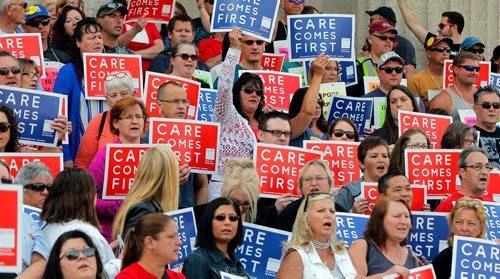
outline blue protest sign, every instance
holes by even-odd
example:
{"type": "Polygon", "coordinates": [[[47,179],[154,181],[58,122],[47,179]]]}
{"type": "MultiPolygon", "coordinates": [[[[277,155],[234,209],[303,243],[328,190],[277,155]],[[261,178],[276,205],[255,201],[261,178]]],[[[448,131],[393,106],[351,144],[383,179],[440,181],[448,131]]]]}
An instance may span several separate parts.
{"type": "Polygon", "coordinates": [[[356,214],[352,213],[347,213],[337,212],[336,214],[337,224],[336,235],[339,240],[343,240],[347,246],[351,245],[353,241],[358,239],[363,238],[363,233],[365,229],[367,223],[369,219],[369,215],[356,214]]]}
{"type": "Polygon", "coordinates": [[[341,117],[345,117],[351,119],[355,123],[358,128],[359,134],[363,135],[365,127],[369,127],[371,122],[371,118],[373,105],[373,99],[342,96],[334,95],[328,109],[328,116],[327,120],[329,124],[336,119],[341,117]]]}
{"type": "Polygon", "coordinates": [[[491,202],[483,202],[483,203],[487,217],[487,229],[485,237],[488,240],[495,240],[500,239],[500,205],[499,203],[491,202]]]}
{"type": "Polygon", "coordinates": [[[447,215],[446,213],[424,212],[417,212],[413,211],[413,218],[412,231],[407,244],[419,257],[424,256],[428,261],[432,261],[439,253],[442,250],[448,246],[447,241],[450,233],[448,224],[447,215]]]}
{"type": "Polygon", "coordinates": [[[62,114],[62,109],[63,95],[52,93],[48,93],[40,91],[12,87],[0,86],[0,103],[5,105],[13,110],[15,114],[18,126],[17,128],[20,134],[20,143],[43,146],[56,146],[58,138],[56,132],[50,128],[50,123],[60,114],[62,114]]]}
{"type": "Polygon", "coordinates": [[[243,230],[243,244],[237,248],[236,253],[251,278],[275,278],[281,262],[282,250],[282,246],[291,239],[291,233],[262,226],[249,223],[244,223],[243,230]]]}
{"type": "Polygon", "coordinates": [[[455,236],[453,244],[453,252],[452,259],[451,278],[491,279],[498,278],[500,267],[500,249],[499,245],[492,241],[474,238],[455,236]]]}
{"type": "Polygon", "coordinates": [[[347,88],[349,86],[355,85],[357,84],[357,80],[356,63],[354,60],[346,60],[344,61],[339,61],[339,66],[340,70],[339,77],[339,82],[345,82],[347,88]]]}
{"type": "Polygon", "coordinates": [[[279,0],[257,0],[245,1],[223,0],[215,0],[213,8],[213,11],[211,23],[211,32],[221,32],[230,31],[235,28],[240,28],[244,33],[266,41],[271,42],[278,11],[279,4],[279,0]]]}
{"type": "Polygon", "coordinates": [[[312,60],[322,53],[330,56],[330,58],[338,60],[355,60],[355,55],[354,40],[355,36],[354,15],[330,14],[316,14],[312,15],[297,15],[287,16],[289,45],[289,57],[290,61],[307,60],[312,60]]]}
{"type": "Polygon", "coordinates": [[[42,225],[43,227],[44,221],[40,219],[41,209],[34,207],[26,205],[23,205],[24,212],[30,216],[39,226],[41,229],[42,225]]]}
{"type": "Polygon", "coordinates": [[[197,120],[200,121],[212,122],[213,115],[215,107],[216,100],[217,90],[200,88],[199,97],[198,109],[197,114],[197,120]]]}
{"type": "Polygon", "coordinates": [[[496,87],[496,88],[500,90],[500,74],[494,73],[490,73],[490,84],[496,87]]]}
{"type": "Polygon", "coordinates": [[[164,213],[173,218],[178,228],[178,233],[179,237],[182,242],[179,252],[179,257],[177,261],[173,263],[169,264],[169,269],[180,270],[185,259],[195,250],[196,237],[197,233],[196,224],[193,208],[187,208],[178,210],[164,213]]]}

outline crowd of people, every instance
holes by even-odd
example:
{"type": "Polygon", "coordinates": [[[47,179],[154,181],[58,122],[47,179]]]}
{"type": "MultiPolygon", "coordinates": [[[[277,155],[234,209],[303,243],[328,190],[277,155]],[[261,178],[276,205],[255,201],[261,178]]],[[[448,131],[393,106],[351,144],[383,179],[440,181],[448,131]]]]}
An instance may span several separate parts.
{"type": "MultiPolygon", "coordinates": [[[[423,45],[428,63],[417,68],[414,46],[397,32],[395,12],[387,6],[366,12],[370,19],[365,46],[356,62],[357,84],[345,88],[348,96],[363,98],[386,98],[385,123],[378,129],[367,127],[362,134],[353,120],[341,117],[328,124],[324,111],[326,107],[320,93],[321,84],[339,82],[340,64],[321,52],[312,62],[308,75],[308,85],[293,93],[288,112],[279,111],[267,102],[263,81],[259,76],[244,70],[264,70],[260,62],[264,52],[274,53],[274,41],[287,40],[287,16],[322,12],[300,0],[280,0],[283,18],[277,20],[272,42],[268,43],[236,28],[229,32],[209,32],[214,0],[195,0],[201,16],[193,20],[178,0],[175,6],[175,16],[160,29],[143,17],[134,23],[122,23],[128,12],[126,0],[115,0],[101,6],[93,18],[83,12],[83,1],[47,0],[31,5],[21,0],[0,0],[0,34],[6,36],[24,33],[39,33],[45,60],[61,64],[52,92],[66,95],[68,102],[67,114],[57,116],[49,126],[57,135],[57,147],[45,147],[22,144],[15,110],[0,103],[0,158],[2,152],[30,152],[63,153],[65,169],[56,175],[42,162],[26,163],[13,178],[9,165],[0,159],[1,183],[23,185],[23,204],[40,209],[41,227],[27,214],[23,214],[22,273],[0,275],[11,278],[221,278],[221,271],[248,278],[249,274],[234,252],[243,241],[243,221],[291,232],[292,240],[283,246],[283,256],[275,278],[380,278],[394,273],[408,279],[409,270],[429,263],[406,246],[412,227],[412,187],[405,173],[405,149],[432,149],[428,133],[419,129],[409,129],[400,135],[398,124],[399,110],[452,116],[453,122],[446,128],[440,144],[443,149],[462,149],[457,167],[461,185],[444,199],[423,204],[420,210],[449,213],[450,236],[448,245],[432,263],[438,278],[450,278],[454,236],[485,238],[487,219],[482,201],[495,202],[487,193],[491,172],[500,170],[500,94],[493,85],[476,87],[486,46],[478,37],[461,37],[465,22],[459,11],[443,11],[436,35],[421,25],[405,0],[396,0],[404,21],[423,45]],[[149,148],[141,158],[128,194],[123,201],[103,199],[107,144],[147,144],[149,116],[143,101],[134,96],[135,84],[129,71],[108,72],[103,87],[106,101],[85,99],[83,53],[136,54],[142,56],[143,70],[165,74],[199,82],[202,88],[218,89],[212,120],[220,124],[220,148],[215,174],[193,173],[188,165],[182,165],[170,147],[159,145],[149,148]],[[302,147],[305,140],[343,141],[358,142],[357,159],[362,177],[335,188],[334,174],[324,160],[306,161],[298,175],[296,196],[284,194],[274,199],[260,197],[260,180],[252,159],[256,142],[282,146],[302,147]],[[370,204],[361,194],[363,182],[377,183],[380,199],[372,209],[364,234],[349,246],[336,236],[337,225],[336,212],[365,214],[370,204]],[[180,271],[167,270],[166,265],[177,262],[182,244],[174,219],[162,213],[190,207],[194,210],[197,229],[196,250],[186,258],[180,271]],[[444,62],[451,58],[454,82],[448,88],[443,86],[444,62]],[[217,77],[212,85],[194,77],[195,70],[210,71],[217,77]],[[363,76],[380,79],[380,87],[365,93],[363,76]],[[467,123],[459,116],[466,109],[477,116],[474,124],[467,123]],[[66,134],[70,144],[62,144],[66,134]],[[401,84],[402,78],[407,78],[407,86],[401,84]]],[[[39,66],[34,61],[0,49],[0,86],[41,90],[39,66]]],[[[158,87],[156,104],[161,118],[185,119],[190,105],[186,89],[180,83],[169,81],[158,87]]],[[[491,59],[492,72],[500,72],[500,46],[496,46],[491,59]]],[[[300,67],[301,63],[285,60],[282,71],[300,67]]]]}

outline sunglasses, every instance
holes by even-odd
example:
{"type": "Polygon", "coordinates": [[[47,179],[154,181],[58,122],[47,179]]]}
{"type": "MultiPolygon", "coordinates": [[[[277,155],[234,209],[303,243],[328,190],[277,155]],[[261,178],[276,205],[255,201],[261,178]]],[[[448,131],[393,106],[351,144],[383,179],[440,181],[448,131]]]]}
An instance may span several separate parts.
{"type": "Polygon", "coordinates": [[[401,67],[383,67],[385,68],[381,68],[379,69],[385,71],[385,73],[390,74],[394,72],[394,70],[397,74],[401,74],[403,72],[403,68],[401,67]]]}
{"type": "Polygon", "coordinates": [[[9,72],[13,72],[11,73],[15,75],[17,74],[20,74],[21,72],[20,68],[18,67],[11,67],[13,68],[8,69],[10,68],[0,68],[0,75],[3,76],[10,74],[9,73],[9,72]]]}
{"type": "Polygon", "coordinates": [[[112,9],[122,7],[124,7],[121,3],[113,2],[109,3],[105,6],[108,8],[112,9]]]}
{"type": "Polygon", "coordinates": [[[307,209],[308,203],[309,198],[313,198],[321,195],[325,195],[330,198],[334,197],[329,193],[321,192],[312,192],[307,195],[304,207],[304,213],[305,213],[307,209]]]}
{"type": "Polygon", "coordinates": [[[445,23],[440,23],[438,26],[439,29],[442,29],[447,26],[451,26],[455,24],[447,22],[445,23]]]}
{"type": "Polygon", "coordinates": [[[288,131],[272,130],[262,130],[262,131],[270,133],[275,137],[279,137],[284,134],[285,138],[290,138],[292,136],[292,132],[288,131]]]}
{"type": "Polygon", "coordinates": [[[244,43],[249,46],[253,45],[255,43],[259,46],[263,45],[264,43],[264,41],[262,40],[244,40],[246,41],[241,41],[244,43]]]}
{"type": "Polygon", "coordinates": [[[471,48],[467,49],[464,49],[464,51],[466,51],[477,54],[483,54],[485,50],[484,48],[474,49],[476,48],[471,48]]]}
{"type": "Polygon", "coordinates": [[[208,3],[212,5],[214,4],[214,0],[208,0],[210,1],[205,1],[205,3],[208,3]]]}
{"type": "Polygon", "coordinates": [[[390,40],[392,42],[393,42],[397,39],[393,36],[388,36],[384,35],[372,34],[373,36],[378,38],[383,41],[390,40]]]}
{"type": "Polygon", "coordinates": [[[490,109],[492,106],[494,110],[495,109],[500,109],[500,103],[491,103],[485,102],[481,104],[477,104],[475,105],[479,105],[484,109],[490,109]]]}
{"type": "Polygon", "coordinates": [[[26,21],[26,25],[33,27],[39,27],[40,24],[42,24],[42,26],[47,26],[50,22],[50,18],[45,18],[47,19],[39,20],[31,20],[27,22],[26,21]]]}
{"type": "Polygon", "coordinates": [[[8,5],[18,5],[23,7],[23,9],[26,9],[28,7],[28,3],[26,2],[22,3],[11,3],[8,5]]]}
{"type": "Polygon", "coordinates": [[[247,94],[251,94],[255,92],[257,96],[262,97],[264,92],[263,89],[259,88],[255,88],[250,86],[243,86],[242,91],[247,94]]]}
{"type": "Polygon", "coordinates": [[[81,249],[83,250],[73,249],[67,250],[60,259],[61,259],[64,257],[71,261],[78,259],[80,255],[80,253],[84,255],[86,257],[91,257],[95,256],[96,249],[92,247],[89,247],[85,248],[81,249]]]}
{"type": "Polygon", "coordinates": [[[1,133],[5,133],[5,132],[9,131],[10,127],[10,124],[6,122],[0,122],[0,131],[1,133]]]}
{"type": "Polygon", "coordinates": [[[41,183],[32,183],[24,185],[25,190],[26,189],[30,189],[34,191],[41,192],[47,189],[47,191],[51,191],[50,190],[52,186],[53,185],[41,183]]]}
{"type": "Polygon", "coordinates": [[[321,98],[319,98],[317,102],[320,106],[323,106],[324,104],[324,100],[321,98]]]}
{"type": "Polygon", "coordinates": [[[13,180],[12,182],[12,179],[4,177],[3,176],[0,180],[2,184],[12,184],[13,180]]]}
{"type": "Polygon", "coordinates": [[[229,215],[227,216],[223,214],[220,215],[218,215],[214,216],[214,219],[218,221],[219,221],[223,222],[222,221],[226,220],[226,216],[227,218],[227,220],[228,218],[230,222],[235,222],[239,220],[240,218],[239,216],[235,215],[229,215]]]}
{"type": "Polygon", "coordinates": [[[476,71],[474,72],[479,72],[480,70],[480,66],[464,65],[459,65],[456,67],[460,67],[465,69],[466,71],[471,72],[476,71]]]}
{"type": "Polygon", "coordinates": [[[339,138],[343,136],[344,136],[344,133],[348,139],[354,139],[355,137],[355,133],[350,131],[345,131],[341,129],[334,129],[332,133],[335,137],[339,138]]]}
{"type": "Polygon", "coordinates": [[[187,61],[190,57],[192,61],[196,61],[200,58],[195,54],[191,55],[187,54],[179,54],[174,56],[175,57],[181,57],[182,60],[186,60],[187,61]]]}
{"type": "Polygon", "coordinates": [[[436,48],[431,48],[428,50],[433,51],[440,53],[444,52],[447,51],[445,52],[449,53],[451,52],[451,48],[447,47],[434,47],[436,48]]]}
{"type": "Polygon", "coordinates": [[[297,4],[302,4],[306,1],[305,0],[288,0],[289,3],[295,3],[296,1],[299,3],[297,4]]]}

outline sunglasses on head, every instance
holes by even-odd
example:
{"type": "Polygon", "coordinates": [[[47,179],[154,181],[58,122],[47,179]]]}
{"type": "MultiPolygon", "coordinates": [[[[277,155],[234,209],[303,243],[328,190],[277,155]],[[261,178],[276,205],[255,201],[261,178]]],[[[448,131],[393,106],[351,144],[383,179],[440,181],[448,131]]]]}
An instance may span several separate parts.
{"type": "Polygon", "coordinates": [[[469,49],[464,49],[464,51],[466,51],[476,54],[483,54],[485,50],[484,48],[478,48],[480,49],[472,48],[467,48],[469,49]]]}
{"type": "Polygon", "coordinates": [[[10,68],[0,68],[0,75],[4,76],[9,74],[9,72],[13,72],[11,73],[15,75],[17,74],[20,74],[21,72],[20,68],[18,67],[14,67],[10,68]]]}
{"type": "Polygon", "coordinates": [[[394,70],[397,74],[401,74],[403,72],[403,68],[401,67],[384,67],[379,69],[385,71],[385,73],[390,74],[394,72],[394,70]]]}
{"type": "Polygon", "coordinates": [[[226,216],[227,218],[227,220],[228,218],[230,222],[234,222],[238,221],[240,217],[236,215],[229,215],[227,216],[223,214],[218,215],[214,216],[214,219],[218,221],[222,221],[226,220],[226,216]]]}
{"type": "Polygon", "coordinates": [[[433,51],[440,53],[444,52],[447,51],[445,52],[449,53],[451,52],[451,48],[447,47],[434,47],[436,48],[431,48],[428,50],[433,51]]]}
{"type": "Polygon", "coordinates": [[[492,106],[494,110],[495,109],[500,109],[500,103],[492,103],[484,102],[481,104],[477,104],[475,105],[479,105],[484,109],[490,109],[492,106]]]}
{"type": "Polygon", "coordinates": [[[345,131],[341,129],[334,129],[332,133],[335,137],[339,138],[343,136],[345,134],[348,139],[354,139],[355,137],[355,133],[350,131],[345,131]]]}
{"type": "Polygon", "coordinates": [[[304,210],[304,214],[307,210],[308,202],[309,202],[309,198],[313,198],[321,195],[325,195],[329,198],[331,198],[333,197],[332,194],[323,192],[312,192],[308,194],[305,201],[304,210]]]}
{"type": "Polygon", "coordinates": [[[187,61],[190,57],[192,61],[196,61],[198,60],[198,56],[194,54],[193,55],[185,54],[180,54],[173,56],[176,57],[181,57],[182,60],[186,60],[187,61]]]}
{"type": "Polygon", "coordinates": [[[447,26],[451,26],[455,24],[447,22],[445,23],[440,23],[438,26],[439,29],[442,29],[447,26]]]}
{"type": "Polygon", "coordinates": [[[121,3],[113,2],[109,3],[105,6],[108,8],[113,9],[121,7],[124,7],[121,3]]]}
{"type": "Polygon", "coordinates": [[[66,251],[60,259],[61,259],[64,257],[71,261],[78,259],[80,255],[80,253],[84,255],[86,257],[91,257],[95,256],[96,249],[91,247],[86,247],[81,250],[75,249],[71,249],[66,251]]]}
{"type": "Polygon", "coordinates": [[[466,71],[471,72],[476,71],[474,72],[479,72],[480,70],[480,66],[464,65],[459,65],[458,67],[464,68],[466,71]]]}
{"type": "Polygon", "coordinates": [[[32,183],[24,185],[25,190],[26,189],[30,189],[34,191],[41,192],[47,189],[47,191],[50,191],[51,186],[50,184],[38,183],[32,183]]]}
{"type": "Polygon", "coordinates": [[[390,40],[392,42],[393,42],[397,39],[393,36],[388,36],[384,35],[372,34],[373,36],[378,38],[383,41],[390,40]]]}
{"type": "Polygon", "coordinates": [[[9,131],[10,127],[10,124],[6,122],[0,122],[0,131],[1,133],[5,133],[5,132],[9,131]]]}
{"type": "Polygon", "coordinates": [[[257,96],[263,96],[264,90],[260,88],[256,88],[249,86],[243,86],[242,90],[247,94],[251,94],[255,92],[257,96]]]}
{"type": "Polygon", "coordinates": [[[259,46],[263,45],[264,43],[264,41],[262,40],[246,40],[242,42],[249,46],[253,45],[255,43],[259,46]]]}
{"type": "Polygon", "coordinates": [[[39,27],[40,24],[42,24],[42,26],[47,26],[50,22],[50,18],[46,18],[42,20],[31,20],[26,22],[26,25],[33,27],[39,27]]]}

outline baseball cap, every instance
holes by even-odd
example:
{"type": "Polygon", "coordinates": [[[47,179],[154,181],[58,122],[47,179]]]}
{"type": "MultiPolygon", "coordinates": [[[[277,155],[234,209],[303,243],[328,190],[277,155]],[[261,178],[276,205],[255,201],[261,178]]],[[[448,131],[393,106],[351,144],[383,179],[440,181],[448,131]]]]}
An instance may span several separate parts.
{"type": "Polygon", "coordinates": [[[390,23],[394,25],[397,23],[396,16],[392,8],[386,6],[382,6],[373,11],[366,11],[367,14],[371,16],[374,15],[380,15],[390,23]]]}
{"type": "Polygon", "coordinates": [[[26,14],[25,12],[25,17],[26,21],[29,21],[34,18],[39,17],[43,17],[48,18],[50,17],[45,7],[41,5],[30,5],[28,8],[26,14]]]}
{"type": "Polygon", "coordinates": [[[369,24],[369,34],[378,33],[383,33],[389,31],[393,33],[393,34],[397,34],[398,33],[394,25],[391,24],[384,20],[379,20],[381,21],[376,21],[369,24]]]}
{"type": "Polygon", "coordinates": [[[483,48],[485,48],[485,46],[481,41],[480,39],[476,37],[470,36],[471,37],[466,37],[463,41],[461,45],[460,50],[468,49],[474,45],[478,44],[479,45],[483,48]]]}
{"type": "Polygon", "coordinates": [[[394,60],[400,62],[402,66],[403,64],[404,66],[404,61],[397,53],[393,51],[388,51],[390,52],[385,53],[380,57],[377,69],[380,69],[386,62],[394,60]]]}
{"type": "Polygon", "coordinates": [[[442,41],[446,42],[449,46],[450,48],[453,44],[453,40],[451,38],[447,37],[446,37],[433,36],[428,38],[424,45],[425,49],[429,49],[432,48],[442,41]]]}
{"type": "Polygon", "coordinates": [[[120,3],[115,2],[111,2],[101,6],[98,10],[96,16],[96,18],[101,18],[118,10],[123,14],[121,15],[126,15],[128,12],[127,8],[120,3]]]}

